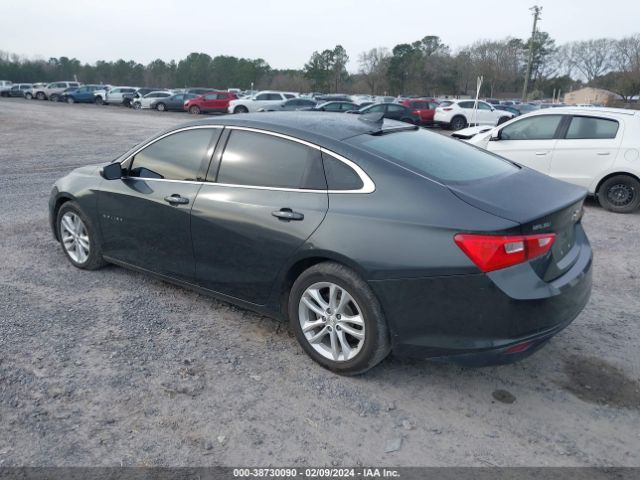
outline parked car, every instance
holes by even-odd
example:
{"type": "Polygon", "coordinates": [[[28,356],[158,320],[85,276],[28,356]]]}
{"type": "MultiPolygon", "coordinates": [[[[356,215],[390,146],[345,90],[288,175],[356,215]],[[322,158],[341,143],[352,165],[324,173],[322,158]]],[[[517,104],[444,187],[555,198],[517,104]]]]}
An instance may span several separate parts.
{"type": "Polygon", "coordinates": [[[73,87],[78,87],[81,85],[79,82],[71,81],[59,81],[57,82],[52,82],[45,85],[40,88],[32,90],[32,93],[35,98],[39,100],[45,100],[58,101],[61,93],[68,88],[73,87]]]}
{"type": "Polygon", "coordinates": [[[30,100],[35,98],[35,93],[41,89],[45,88],[47,84],[48,83],[38,82],[32,84],[30,89],[25,90],[24,94],[24,98],[28,99],[30,100]]]}
{"type": "Polygon", "coordinates": [[[375,96],[373,100],[374,100],[375,103],[391,103],[395,102],[395,97],[387,96],[375,96]]]}
{"type": "Polygon", "coordinates": [[[28,91],[32,88],[32,84],[28,83],[19,83],[15,84],[12,84],[9,89],[2,92],[2,96],[11,97],[24,97],[26,91],[28,91]]]}
{"type": "Polygon", "coordinates": [[[341,101],[331,101],[316,105],[315,107],[309,108],[309,110],[315,111],[336,112],[340,112],[355,111],[360,109],[362,106],[353,102],[341,101]]]}
{"type": "Polygon", "coordinates": [[[637,209],[640,205],[640,112],[632,110],[594,107],[582,108],[566,107],[562,109],[544,109],[512,120],[484,134],[473,137],[469,142],[558,179],[586,188],[590,194],[595,196],[603,207],[613,212],[628,213],[637,209]]]}
{"type": "Polygon", "coordinates": [[[379,114],[383,114],[383,118],[395,120],[416,125],[420,125],[420,117],[411,109],[403,105],[392,103],[380,103],[367,106],[355,111],[350,111],[347,113],[362,114],[360,115],[377,113],[379,114]]]}
{"type": "Polygon", "coordinates": [[[320,103],[324,103],[332,101],[336,101],[356,103],[351,96],[346,95],[330,94],[325,94],[321,95],[317,95],[313,97],[316,102],[320,103]]]}
{"type": "Polygon", "coordinates": [[[237,96],[233,93],[225,91],[217,91],[215,92],[211,92],[189,99],[184,102],[184,109],[190,113],[194,114],[207,113],[226,113],[229,107],[230,103],[236,100],[237,96]]]}
{"type": "Polygon", "coordinates": [[[406,99],[401,102],[401,104],[413,110],[413,111],[419,118],[421,124],[426,125],[433,124],[434,120],[435,110],[439,104],[436,100],[428,98],[429,99],[406,99]]]}
{"type": "Polygon", "coordinates": [[[171,92],[167,91],[154,91],[146,94],[142,97],[133,98],[131,106],[135,109],[147,109],[151,108],[151,104],[159,99],[165,99],[172,96],[171,92]]]}
{"type": "Polygon", "coordinates": [[[302,98],[292,98],[285,101],[260,108],[258,111],[285,111],[306,110],[316,106],[317,102],[315,100],[302,98]]]}
{"type": "Polygon", "coordinates": [[[506,111],[511,113],[515,116],[519,116],[521,114],[520,110],[516,108],[514,104],[510,105],[502,104],[494,105],[496,104],[492,105],[496,110],[506,111]]]}
{"type": "Polygon", "coordinates": [[[515,108],[521,113],[519,114],[524,114],[529,113],[533,111],[541,109],[539,105],[530,104],[522,103],[515,106],[515,108]]]}
{"type": "Polygon", "coordinates": [[[262,108],[264,108],[296,97],[296,95],[292,93],[272,91],[262,91],[249,98],[237,99],[230,102],[228,108],[228,113],[242,113],[255,112],[262,108]]]}
{"type": "Polygon", "coordinates": [[[94,92],[94,99],[95,103],[102,104],[120,105],[129,106],[137,89],[136,87],[116,86],[117,87],[112,87],[108,90],[104,91],[98,91],[94,92]]]}
{"type": "Polygon", "coordinates": [[[5,96],[4,93],[6,91],[10,89],[13,83],[12,81],[6,80],[0,80],[0,96],[5,96]]]}
{"type": "Polygon", "coordinates": [[[186,101],[197,97],[198,95],[194,94],[184,93],[178,93],[165,98],[158,98],[151,102],[149,108],[158,110],[159,111],[184,111],[184,106],[186,101]]]}
{"type": "Polygon", "coordinates": [[[446,128],[450,128],[453,130],[458,130],[466,127],[472,123],[480,125],[490,125],[494,126],[508,120],[514,116],[512,113],[496,109],[495,106],[483,101],[477,101],[477,109],[474,110],[475,100],[447,100],[440,103],[435,112],[434,117],[434,122],[446,128]]]}
{"type": "Polygon", "coordinates": [[[467,364],[483,365],[513,362],[534,353],[575,318],[587,303],[591,288],[592,252],[580,220],[586,191],[439,134],[395,121],[374,122],[350,115],[303,112],[276,112],[212,118],[171,128],[134,147],[113,162],[81,167],[55,182],[49,202],[50,227],[71,265],[92,271],[108,262],[144,272],[288,322],[305,352],[319,364],[340,374],[357,374],[372,368],[390,353],[449,359],[467,364]]]}
{"type": "Polygon", "coordinates": [[[104,85],[84,85],[80,87],[72,87],[67,89],[60,94],[60,100],[71,104],[76,103],[94,103],[94,93],[104,88],[104,85]]]}

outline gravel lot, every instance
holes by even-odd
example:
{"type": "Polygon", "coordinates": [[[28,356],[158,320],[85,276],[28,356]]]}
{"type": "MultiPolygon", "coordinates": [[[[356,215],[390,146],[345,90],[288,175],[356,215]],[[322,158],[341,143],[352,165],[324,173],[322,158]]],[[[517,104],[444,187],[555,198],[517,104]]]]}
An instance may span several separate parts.
{"type": "Polygon", "coordinates": [[[586,465],[640,466],[640,213],[619,216],[602,210],[590,200],[583,220],[595,251],[594,289],[590,304],[577,320],[540,352],[519,364],[497,368],[469,369],[423,361],[388,360],[365,376],[344,379],[320,368],[304,354],[286,325],[192,292],[113,266],[91,273],[72,268],[50,233],[47,220],[47,201],[53,181],[78,166],[109,160],[157,130],[191,119],[185,114],[134,111],[123,108],[60,104],[4,98],[0,102],[0,314],[0,465],[141,465],[347,465],[581,466],[586,465]],[[399,450],[386,453],[390,446],[400,440],[399,450]]]}

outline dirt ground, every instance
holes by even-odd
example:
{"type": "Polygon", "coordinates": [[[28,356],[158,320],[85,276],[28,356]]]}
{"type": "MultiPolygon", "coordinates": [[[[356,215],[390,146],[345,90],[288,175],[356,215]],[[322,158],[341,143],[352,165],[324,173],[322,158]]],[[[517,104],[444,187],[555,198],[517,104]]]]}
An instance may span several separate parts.
{"type": "Polygon", "coordinates": [[[589,201],[583,221],[595,252],[593,297],[583,313],[541,351],[519,364],[494,368],[471,369],[431,362],[388,359],[367,375],[344,379],[320,368],[305,355],[285,325],[198,294],[114,266],[90,273],[72,267],[51,235],[47,220],[47,201],[53,181],[75,167],[109,160],[158,130],[191,119],[185,114],[133,111],[124,108],[58,104],[4,98],[0,102],[0,408],[0,466],[136,465],[140,466],[273,465],[592,466],[640,466],[640,213],[615,216],[589,201]]]}

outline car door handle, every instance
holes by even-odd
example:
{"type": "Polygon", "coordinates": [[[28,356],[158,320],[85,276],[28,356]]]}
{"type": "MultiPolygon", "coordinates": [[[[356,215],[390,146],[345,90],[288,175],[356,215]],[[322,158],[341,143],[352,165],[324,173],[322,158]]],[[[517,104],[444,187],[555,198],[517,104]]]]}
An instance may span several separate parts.
{"type": "Polygon", "coordinates": [[[601,156],[605,156],[610,155],[610,152],[598,152],[597,155],[601,156]]]}
{"type": "Polygon", "coordinates": [[[271,215],[281,220],[288,221],[294,220],[299,221],[304,219],[304,215],[301,213],[293,211],[289,208],[283,208],[272,212],[271,215]]]}
{"type": "Polygon", "coordinates": [[[548,152],[535,152],[535,155],[538,156],[543,156],[547,155],[548,152]]]}
{"type": "Polygon", "coordinates": [[[163,197],[165,201],[172,205],[184,204],[188,204],[189,202],[189,198],[183,197],[181,195],[177,194],[173,194],[170,196],[163,197]]]}

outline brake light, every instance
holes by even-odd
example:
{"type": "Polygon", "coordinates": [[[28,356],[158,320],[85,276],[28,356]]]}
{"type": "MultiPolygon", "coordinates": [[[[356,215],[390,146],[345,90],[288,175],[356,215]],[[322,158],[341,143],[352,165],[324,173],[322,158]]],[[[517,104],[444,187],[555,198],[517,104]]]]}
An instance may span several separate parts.
{"type": "Polygon", "coordinates": [[[454,238],[456,244],[478,267],[482,272],[489,272],[519,264],[543,255],[549,251],[555,239],[555,233],[518,236],[508,236],[465,234],[457,234],[454,238]]]}
{"type": "Polygon", "coordinates": [[[420,111],[416,109],[411,111],[413,112],[412,113],[415,115],[419,115],[420,113],[420,111]]]}

